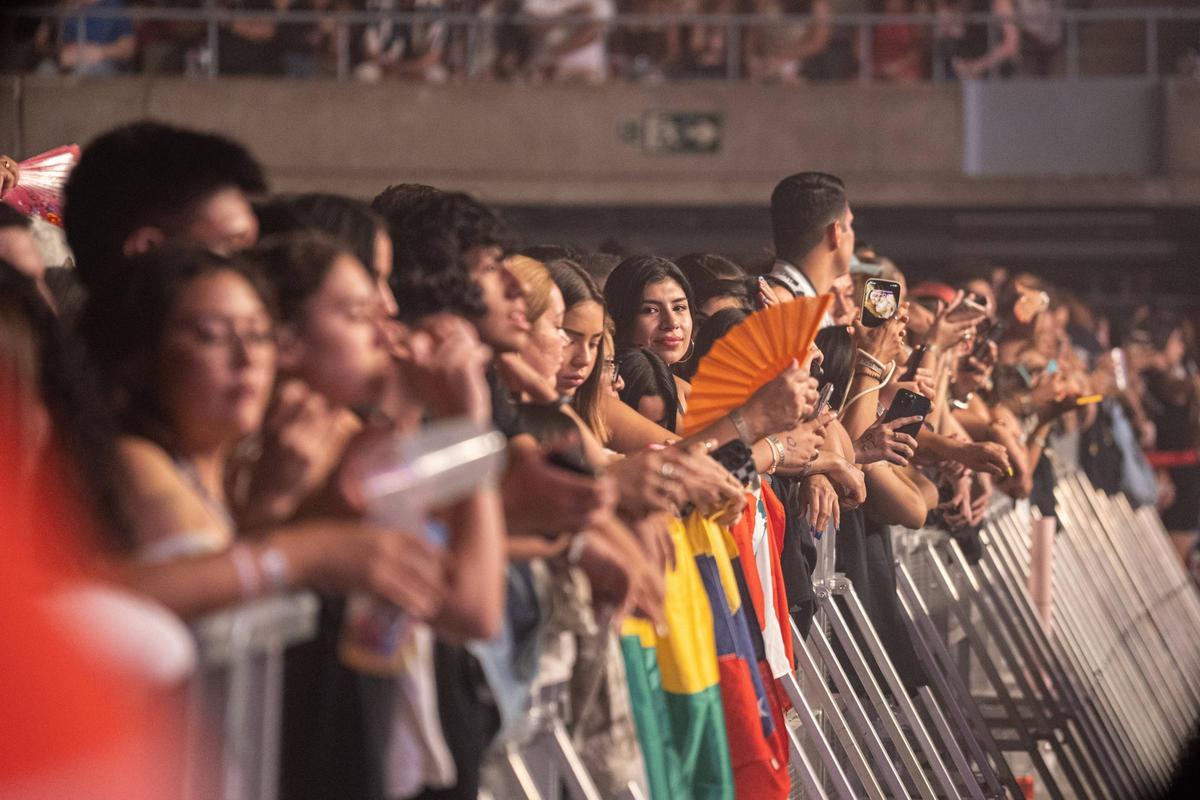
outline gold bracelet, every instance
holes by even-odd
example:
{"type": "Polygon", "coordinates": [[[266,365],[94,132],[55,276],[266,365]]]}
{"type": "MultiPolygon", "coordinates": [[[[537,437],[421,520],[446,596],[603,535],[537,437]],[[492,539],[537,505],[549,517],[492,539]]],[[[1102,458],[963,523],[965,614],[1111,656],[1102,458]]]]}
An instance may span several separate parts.
{"type": "Polygon", "coordinates": [[[772,457],[772,463],[766,472],[768,475],[774,474],[778,468],[784,464],[785,456],[784,448],[782,444],[775,435],[768,435],[765,439],[771,449],[772,457]]]}

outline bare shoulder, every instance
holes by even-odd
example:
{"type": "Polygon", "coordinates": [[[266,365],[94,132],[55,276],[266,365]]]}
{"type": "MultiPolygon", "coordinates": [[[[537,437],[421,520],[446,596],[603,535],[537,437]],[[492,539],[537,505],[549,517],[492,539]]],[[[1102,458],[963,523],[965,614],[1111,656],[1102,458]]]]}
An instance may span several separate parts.
{"type": "Polygon", "coordinates": [[[119,456],[126,466],[128,480],[123,499],[134,525],[136,537],[143,545],[187,531],[213,527],[214,521],[194,489],[182,476],[169,455],[162,447],[145,438],[128,436],[118,440],[117,447],[119,456]]]}

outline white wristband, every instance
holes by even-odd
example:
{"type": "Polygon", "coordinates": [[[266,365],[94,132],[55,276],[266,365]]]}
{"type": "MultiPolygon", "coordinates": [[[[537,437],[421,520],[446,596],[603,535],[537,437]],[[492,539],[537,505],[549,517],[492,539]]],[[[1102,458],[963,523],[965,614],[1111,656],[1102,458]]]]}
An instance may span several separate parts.
{"type": "Polygon", "coordinates": [[[270,591],[278,593],[286,591],[291,587],[291,570],[289,561],[285,553],[278,548],[272,546],[261,551],[258,556],[257,564],[260,573],[270,591]]]}
{"type": "Polygon", "coordinates": [[[262,588],[262,577],[253,554],[247,545],[239,543],[232,546],[229,552],[240,586],[240,596],[244,599],[250,599],[260,595],[262,588]]]}

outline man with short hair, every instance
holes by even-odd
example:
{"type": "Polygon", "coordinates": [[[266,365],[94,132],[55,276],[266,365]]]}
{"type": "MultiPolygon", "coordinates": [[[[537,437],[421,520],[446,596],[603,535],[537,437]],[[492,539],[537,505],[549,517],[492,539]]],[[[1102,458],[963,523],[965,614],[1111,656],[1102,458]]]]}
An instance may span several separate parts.
{"type": "Polygon", "coordinates": [[[830,291],[836,278],[848,273],[854,252],[855,234],[852,226],[853,218],[846,196],[843,182],[835,176],[818,172],[803,172],[786,177],[777,184],[771,196],[771,217],[776,259],[767,277],[770,282],[795,296],[815,297],[830,291]]]}
{"type": "Polygon", "coordinates": [[[79,278],[90,291],[118,271],[126,258],[146,251],[169,239],[186,239],[224,255],[254,245],[259,227],[247,196],[265,192],[266,184],[261,165],[243,146],[224,137],[145,121],[125,125],[104,133],[86,146],[64,189],[64,224],[67,240],[75,256],[79,278]]]}

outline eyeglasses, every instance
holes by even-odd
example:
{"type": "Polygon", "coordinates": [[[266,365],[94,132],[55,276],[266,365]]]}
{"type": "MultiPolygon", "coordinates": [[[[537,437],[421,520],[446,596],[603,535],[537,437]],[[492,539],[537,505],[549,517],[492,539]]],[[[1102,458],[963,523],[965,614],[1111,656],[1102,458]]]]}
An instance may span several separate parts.
{"type": "Polygon", "coordinates": [[[240,331],[231,322],[224,320],[192,320],[181,323],[178,329],[199,345],[227,350],[234,350],[235,346],[249,352],[268,347],[274,347],[276,343],[274,330],[269,326],[250,326],[240,331]]]}

